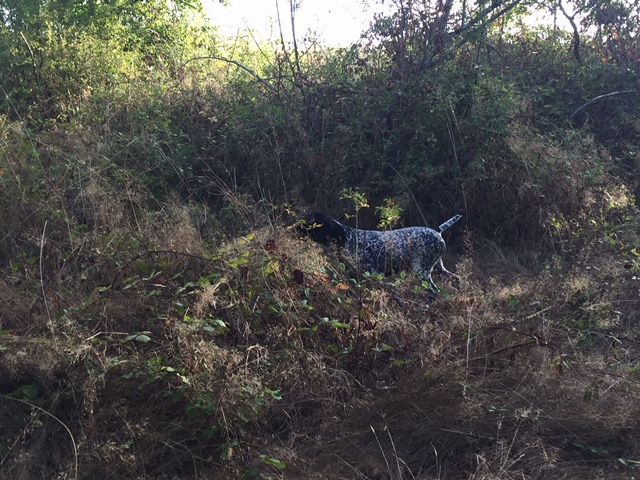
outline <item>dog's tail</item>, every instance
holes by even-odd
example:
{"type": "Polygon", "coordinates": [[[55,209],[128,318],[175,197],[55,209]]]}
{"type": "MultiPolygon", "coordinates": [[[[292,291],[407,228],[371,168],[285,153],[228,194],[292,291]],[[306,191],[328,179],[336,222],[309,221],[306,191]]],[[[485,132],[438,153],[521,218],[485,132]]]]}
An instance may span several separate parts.
{"type": "Polygon", "coordinates": [[[439,230],[441,234],[458,222],[462,217],[459,213],[439,226],[439,230]]]}

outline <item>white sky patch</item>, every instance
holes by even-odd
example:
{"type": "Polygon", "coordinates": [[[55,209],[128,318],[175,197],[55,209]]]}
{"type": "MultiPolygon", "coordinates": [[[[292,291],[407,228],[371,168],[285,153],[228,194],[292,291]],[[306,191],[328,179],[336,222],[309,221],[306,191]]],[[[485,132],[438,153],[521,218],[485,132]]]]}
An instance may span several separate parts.
{"type": "MultiPolygon", "coordinates": [[[[347,46],[357,41],[362,33],[368,28],[376,13],[381,11],[390,12],[393,8],[390,1],[372,0],[297,0],[298,6],[295,16],[296,39],[300,45],[304,45],[307,38],[317,39],[323,44],[329,46],[347,46]]],[[[245,37],[249,31],[257,43],[280,41],[276,0],[228,0],[227,5],[222,4],[217,0],[203,0],[204,9],[211,22],[218,27],[222,35],[233,38],[237,36],[245,37]]],[[[278,0],[282,30],[285,41],[291,43],[292,35],[289,0],[278,0]]],[[[525,24],[531,26],[553,26],[553,14],[539,10],[530,13],[523,19],[525,24]]],[[[558,27],[564,30],[570,30],[570,26],[564,17],[558,11],[557,20],[558,27]]]]}
{"type": "MultiPolygon", "coordinates": [[[[358,40],[362,32],[367,29],[376,12],[385,7],[376,1],[350,0],[298,0],[299,7],[295,15],[296,38],[301,44],[310,32],[312,38],[317,38],[324,44],[330,46],[346,46],[358,40]]],[[[203,0],[205,11],[213,24],[218,26],[222,34],[229,37],[242,36],[249,30],[259,43],[279,40],[280,32],[275,0],[230,0],[227,5],[220,4],[218,0],[203,0]]],[[[292,40],[289,0],[278,0],[283,34],[287,42],[292,40]]]]}

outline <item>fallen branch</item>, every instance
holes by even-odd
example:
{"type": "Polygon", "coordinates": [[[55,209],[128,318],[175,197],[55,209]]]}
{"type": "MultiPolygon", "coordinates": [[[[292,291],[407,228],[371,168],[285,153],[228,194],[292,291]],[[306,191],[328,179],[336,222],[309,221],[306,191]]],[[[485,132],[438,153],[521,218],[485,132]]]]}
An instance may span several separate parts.
{"type": "Polygon", "coordinates": [[[110,284],[108,288],[112,288],[117,282],[120,278],[125,269],[141,258],[152,255],[166,254],[170,254],[174,255],[187,257],[209,262],[215,261],[212,258],[194,254],[172,250],[150,250],[137,255],[120,267],[118,272],[110,284]]]}
{"type": "Polygon", "coordinates": [[[639,93],[634,90],[624,90],[622,91],[618,91],[605,94],[598,96],[590,100],[580,107],[573,112],[568,118],[569,121],[572,121],[575,116],[580,112],[587,107],[600,100],[614,96],[626,94],[639,93]]]}
{"type": "Polygon", "coordinates": [[[537,337],[532,336],[532,339],[516,344],[505,347],[485,354],[481,356],[476,357],[469,359],[469,362],[486,359],[486,358],[503,353],[510,350],[515,350],[519,349],[523,347],[532,346],[549,347],[549,345],[545,342],[540,341],[537,337]]]}

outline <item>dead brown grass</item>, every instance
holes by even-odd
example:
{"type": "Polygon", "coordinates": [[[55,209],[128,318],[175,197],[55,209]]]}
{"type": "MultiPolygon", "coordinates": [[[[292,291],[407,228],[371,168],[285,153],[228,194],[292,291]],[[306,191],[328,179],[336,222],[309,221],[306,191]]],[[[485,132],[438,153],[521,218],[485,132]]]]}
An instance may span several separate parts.
{"type": "MultiPolygon", "coordinates": [[[[138,181],[100,168],[80,182],[76,177],[53,187],[70,198],[55,196],[49,205],[36,193],[17,209],[8,200],[22,190],[0,192],[1,215],[15,224],[2,244],[0,297],[0,478],[75,478],[76,459],[80,478],[186,478],[399,479],[623,478],[632,474],[640,458],[638,412],[640,340],[637,335],[638,308],[637,213],[626,189],[614,185],[590,196],[591,207],[557,223],[548,232],[556,251],[509,250],[468,234],[463,255],[454,262],[462,280],[459,292],[448,285],[435,301],[412,275],[377,280],[354,270],[345,256],[294,236],[275,208],[249,205],[243,197],[224,190],[237,235],[206,236],[213,220],[203,208],[171,198],[159,203],[138,181]],[[50,229],[41,237],[45,219],[50,229]]],[[[512,144],[524,156],[532,156],[536,146],[512,144]]],[[[19,150],[10,159],[13,168],[24,168],[19,150]]],[[[539,156],[555,151],[546,144],[539,156]]]]}
{"type": "MultiPolygon", "coordinates": [[[[184,471],[187,478],[213,470],[232,479],[252,469],[289,478],[468,478],[483,479],[532,478],[617,478],[638,458],[636,397],[639,385],[632,373],[638,348],[628,318],[635,315],[633,305],[621,301],[632,275],[620,264],[595,270],[577,264],[568,272],[557,261],[553,270],[524,274],[517,264],[512,274],[488,278],[476,246],[467,241],[468,255],[457,264],[463,279],[461,292],[448,291],[428,307],[428,297],[411,277],[393,284],[374,281],[341,268],[333,255],[282,230],[268,227],[221,247],[209,262],[162,252],[125,265],[112,286],[58,320],[58,339],[27,342],[2,336],[3,391],[15,394],[20,385],[38,385],[38,398],[71,398],[46,403],[48,410],[71,428],[79,447],[80,470],[91,476],[156,478],[166,472],[184,471]],[[208,279],[197,286],[178,274],[188,270],[208,279]],[[147,343],[124,338],[143,331],[152,339],[147,343]],[[152,295],[159,286],[174,293],[172,297],[152,295]],[[272,466],[275,460],[288,465],[283,472],[272,466]]],[[[64,442],[65,432],[34,411],[25,423],[28,407],[3,402],[12,418],[2,439],[9,446],[2,472],[29,479],[39,474],[30,466],[52,456],[35,437],[43,434],[60,445],[59,460],[49,459],[69,474],[73,455],[64,442]]]]}

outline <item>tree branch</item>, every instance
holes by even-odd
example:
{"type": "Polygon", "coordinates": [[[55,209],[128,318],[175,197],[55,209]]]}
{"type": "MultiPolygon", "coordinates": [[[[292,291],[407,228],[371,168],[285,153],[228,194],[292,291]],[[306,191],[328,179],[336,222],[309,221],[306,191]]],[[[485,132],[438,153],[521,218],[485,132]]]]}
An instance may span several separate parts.
{"type": "Polygon", "coordinates": [[[606,94],[601,95],[594,98],[588,101],[583,105],[574,111],[568,118],[569,121],[572,121],[575,116],[584,109],[589,106],[603,99],[618,95],[638,93],[637,91],[633,90],[624,90],[622,91],[617,91],[606,94]]]}
{"type": "MultiPolygon", "coordinates": [[[[507,13],[520,4],[524,0],[514,0],[506,4],[499,0],[494,0],[488,8],[484,9],[482,13],[477,14],[467,23],[463,26],[454,30],[449,34],[451,37],[458,36],[458,37],[472,29],[476,28],[480,29],[487,25],[492,23],[507,13]],[[486,16],[492,11],[494,12],[487,20],[486,16]],[[503,7],[498,10],[501,5],[503,7]]],[[[423,68],[426,69],[430,68],[435,64],[444,59],[447,55],[451,53],[451,50],[456,51],[469,41],[470,36],[464,36],[446,50],[430,59],[430,61],[424,63],[423,68]]]]}
{"type": "Polygon", "coordinates": [[[558,6],[565,17],[569,22],[572,28],[573,32],[573,53],[578,63],[582,64],[582,59],[580,55],[580,35],[579,31],[575,22],[575,17],[581,10],[575,11],[574,15],[569,15],[563,6],[561,0],[558,0],[558,6]]]}
{"type": "Polygon", "coordinates": [[[503,15],[507,13],[521,3],[524,0],[515,0],[506,4],[498,0],[496,0],[490,6],[480,13],[474,16],[476,17],[459,28],[454,30],[452,34],[459,35],[473,28],[480,23],[489,24],[496,20],[503,15]],[[485,19],[486,15],[493,11],[494,11],[493,15],[488,19],[485,19]],[[496,11],[500,6],[504,7],[496,11]]]}
{"type": "Polygon", "coordinates": [[[264,79],[261,77],[253,70],[247,66],[237,61],[220,56],[212,55],[207,56],[201,56],[192,58],[188,60],[180,67],[181,69],[185,67],[190,63],[194,61],[203,60],[216,60],[225,62],[234,65],[244,71],[251,75],[254,79],[265,86],[270,92],[274,93],[273,87],[264,79]]]}
{"type": "Polygon", "coordinates": [[[294,52],[294,56],[297,73],[297,76],[300,77],[301,71],[299,53],[296,36],[295,21],[295,15],[297,7],[295,3],[296,0],[289,0],[290,6],[290,19],[291,23],[293,44],[294,52]]]}

